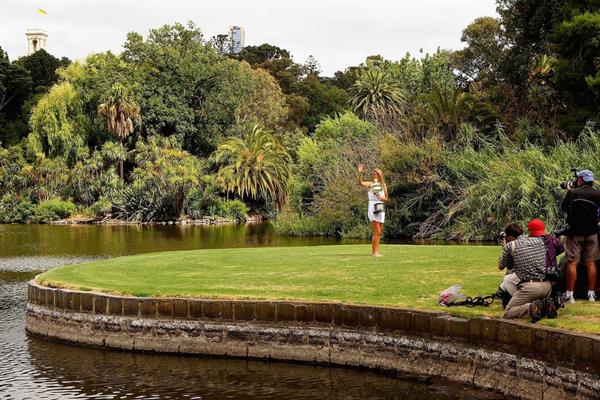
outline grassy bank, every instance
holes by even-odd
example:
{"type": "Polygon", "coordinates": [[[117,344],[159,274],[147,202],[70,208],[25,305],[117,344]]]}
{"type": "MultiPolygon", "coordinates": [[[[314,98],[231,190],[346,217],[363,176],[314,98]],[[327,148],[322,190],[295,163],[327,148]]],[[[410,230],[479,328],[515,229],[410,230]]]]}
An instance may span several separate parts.
{"type": "MultiPolygon", "coordinates": [[[[474,296],[491,294],[495,291],[503,274],[495,268],[500,248],[487,246],[430,246],[388,245],[382,246],[383,257],[375,259],[370,256],[370,245],[335,246],[202,250],[155,253],[109,259],[51,270],[39,276],[38,282],[61,287],[144,296],[192,296],[222,298],[291,299],[323,301],[339,301],[351,303],[395,306],[432,310],[445,310],[467,316],[482,315],[498,317],[502,315],[501,305],[497,302],[488,308],[442,308],[436,304],[438,292],[456,283],[462,283],[466,294],[474,296]]],[[[581,301],[561,311],[558,319],[541,321],[547,325],[581,331],[600,333],[600,303],[592,304],[581,301]]]]}

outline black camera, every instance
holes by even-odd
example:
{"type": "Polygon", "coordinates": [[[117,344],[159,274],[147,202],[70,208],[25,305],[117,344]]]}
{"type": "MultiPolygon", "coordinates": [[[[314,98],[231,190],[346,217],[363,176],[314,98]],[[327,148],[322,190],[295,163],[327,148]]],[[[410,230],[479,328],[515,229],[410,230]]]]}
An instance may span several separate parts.
{"type": "Polygon", "coordinates": [[[560,188],[564,190],[569,190],[574,188],[578,186],[577,182],[578,178],[577,174],[580,170],[576,168],[571,168],[571,171],[573,175],[573,179],[561,182],[560,183],[560,188]]]}
{"type": "Polygon", "coordinates": [[[563,226],[565,227],[560,228],[552,233],[555,237],[567,236],[570,235],[571,231],[571,229],[569,225],[563,226]]]}

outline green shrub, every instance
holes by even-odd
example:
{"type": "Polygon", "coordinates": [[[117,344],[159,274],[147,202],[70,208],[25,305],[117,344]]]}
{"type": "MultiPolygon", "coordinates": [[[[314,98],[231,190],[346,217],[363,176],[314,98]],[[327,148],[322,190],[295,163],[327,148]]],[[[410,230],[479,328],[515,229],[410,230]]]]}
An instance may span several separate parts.
{"type": "Polygon", "coordinates": [[[355,225],[347,230],[342,232],[341,236],[345,238],[356,238],[367,239],[371,238],[373,233],[371,225],[365,221],[365,223],[355,225]]]}
{"type": "Polygon", "coordinates": [[[70,216],[78,210],[75,205],[70,201],[66,201],[56,198],[50,200],[44,201],[36,205],[33,212],[33,221],[40,223],[46,223],[59,220],[70,216]]]}
{"type": "Polygon", "coordinates": [[[0,200],[0,222],[5,223],[25,223],[33,216],[33,206],[31,202],[16,195],[10,193],[3,196],[0,200]]]}
{"type": "Polygon", "coordinates": [[[279,214],[276,219],[272,222],[275,229],[278,233],[293,236],[304,236],[323,235],[323,225],[317,217],[308,215],[303,215],[296,212],[287,211],[279,214]]]}
{"type": "Polygon", "coordinates": [[[239,200],[222,200],[218,202],[219,206],[219,216],[226,218],[231,219],[238,221],[246,221],[248,213],[248,209],[245,203],[239,200]]]}
{"type": "Polygon", "coordinates": [[[89,209],[93,217],[103,217],[112,212],[112,204],[109,200],[104,197],[100,197],[97,201],[90,206],[89,209]]]}
{"type": "Polygon", "coordinates": [[[146,222],[167,221],[177,219],[178,217],[173,209],[173,198],[156,191],[148,190],[137,187],[126,187],[115,199],[113,204],[115,211],[115,217],[123,220],[139,222],[146,222]]]}
{"type": "Polygon", "coordinates": [[[214,211],[215,204],[219,202],[218,196],[210,190],[193,189],[186,197],[185,202],[185,212],[190,218],[199,219],[212,215],[211,211],[214,211]]]}

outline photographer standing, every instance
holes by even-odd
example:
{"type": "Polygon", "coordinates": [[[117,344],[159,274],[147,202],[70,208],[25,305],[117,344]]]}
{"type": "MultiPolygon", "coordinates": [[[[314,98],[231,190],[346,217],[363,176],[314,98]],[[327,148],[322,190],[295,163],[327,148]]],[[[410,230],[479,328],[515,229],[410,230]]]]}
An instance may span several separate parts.
{"type": "Polygon", "coordinates": [[[575,188],[569,189],[561,205],[562,210],[567,213],[567,222],[570,228],[567,234],[566,256],[568,261],[566,273],[567,290],[564,299],[570,303],[575,303],[573,293],[577,277],[577,265],[580,261],[586,263],[588,279],[588,300],[592,302],[596,300],[595,292],[597,275],[596,262],[600,257],[598,241],[598,209],[600,205],[600,190],[593,189],[594,177],[590,170],[577,171],[577,180],[574,184],[575,188]]]}

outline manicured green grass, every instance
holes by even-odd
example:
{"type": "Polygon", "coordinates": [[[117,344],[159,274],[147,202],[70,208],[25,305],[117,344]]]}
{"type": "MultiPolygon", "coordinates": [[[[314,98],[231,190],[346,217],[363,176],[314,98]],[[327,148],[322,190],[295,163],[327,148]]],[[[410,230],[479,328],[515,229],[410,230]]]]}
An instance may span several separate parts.
{"type": "MultiPolygon", "coordinates": [[[[370,256],[370,245],[339,245],[302,247],[221,249],[154,253],[109,259],[51,270],[39,276],[38,282],[59,287],[146,296],[168,296],[249,299],[289,299],[323,301],[339,301],[348,303],[382,305],[442,311],[469,316],[481,315],[501,317],[502,309],[498,301],[488,308],[442,308],[436,303],[438,292],[456,283],[463,283],[463,292],[471,296],[491,294],[495,291],[504,273],[496,269],[499,247],[483,246],[436,246],[390,245],[382,246],[383,257],[376,259],[370,256]]],[[[580,331],[600,333],[600,303],[590,304],[585,300],[560,311],[559,319],[541,321],[547,325],[580,331]]]]}

